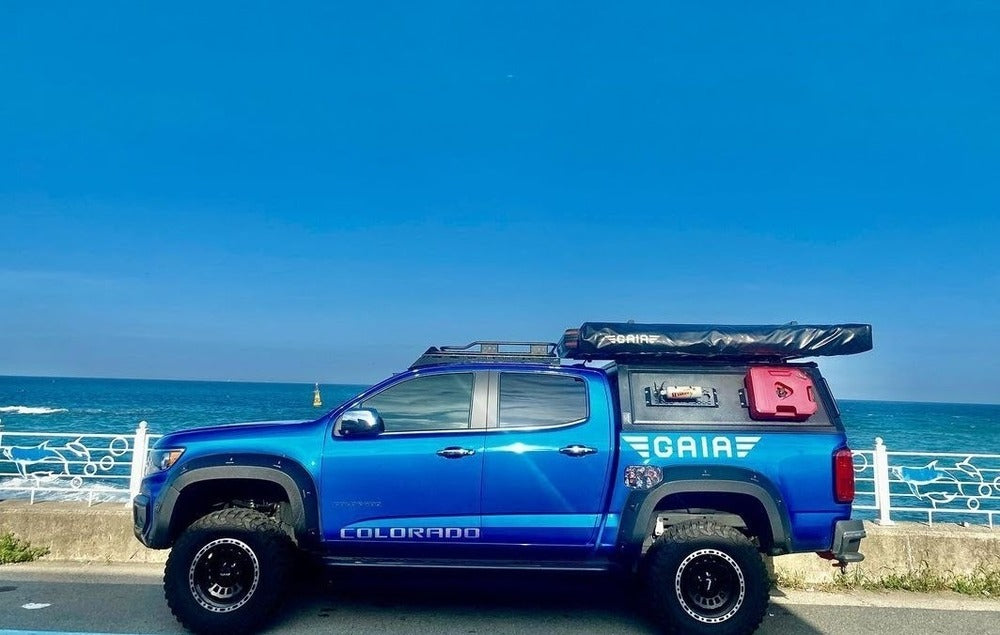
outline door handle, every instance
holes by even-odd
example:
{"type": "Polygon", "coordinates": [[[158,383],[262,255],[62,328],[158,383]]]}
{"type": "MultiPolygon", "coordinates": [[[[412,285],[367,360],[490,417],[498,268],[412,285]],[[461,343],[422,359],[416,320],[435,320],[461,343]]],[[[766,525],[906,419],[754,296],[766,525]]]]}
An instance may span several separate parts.
{"type": "Polygon", "coordinates": [[[562,448],[558,451],[561,453],[573,457],[579,457],[594,454],[598,451],[594,448],[577,444],[573,444],[562,448]]]}
{"type": "Polygon", "coordinates": [[[453,446],[438,450],[436,455],[451,459],[456,458],[461,458],[474,455],[476,450],[453,446]]]}

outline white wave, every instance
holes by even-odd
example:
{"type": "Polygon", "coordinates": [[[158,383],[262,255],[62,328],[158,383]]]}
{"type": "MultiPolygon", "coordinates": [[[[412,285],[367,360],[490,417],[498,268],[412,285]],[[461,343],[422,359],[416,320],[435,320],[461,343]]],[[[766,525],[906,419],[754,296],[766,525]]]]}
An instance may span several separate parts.
{"type": "Polygon", "coordinates": [[[68,410],[64,408],[34,407],[19,405],[14,406],[0,406],[0,413],[27,415],[40,415],[53,414],[67,412],[68,410]]]}

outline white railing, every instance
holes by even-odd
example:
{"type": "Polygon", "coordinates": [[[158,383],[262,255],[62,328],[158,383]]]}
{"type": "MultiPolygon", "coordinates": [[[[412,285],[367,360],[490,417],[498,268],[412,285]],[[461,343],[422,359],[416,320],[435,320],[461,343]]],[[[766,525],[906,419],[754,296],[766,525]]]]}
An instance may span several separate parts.
{"type": "MultiPolygon", "coordinates": [[[[897,520],[961,522],[967,520],[994,526],[1000,519],[1000,454],[889,452],[881,439],[876,437],[874,450],[854,450],[857,495],[853,507],[859,517],[872,516],[882,525],[891,525],[897,520]]],[[[149,435],[147,423],[143,420],[134,431],[124,434],[111,434],[27,432],[5,432],[0,424],[0,498],[19,497],[31,500],[77,500],[89,502],[129,501],[139,492],[150,441],[162,435],[149,435]]]]}
{"type": "Polygon", "coordinates": [[[137,494],[143,474],[150,441],[161,435],[149,435],[147,423],[142,420],[134,432],[123,434],[101,434],[66,432],[5,432],[0,424],[0,498],[27,498],[32,504],[37,500],[84,500],[88,503],[118,501],[128,502],[137,494]]]}
{"type": "Polygon", "coordinates": [[[896,520],[918,520],[932,525],[934,521],[986,523],[991,529],[1000,518],[1000,455],[973,453],[889,452],[881,437],[876,437],[874,450],[854,451],[857,494],[853,508],[864,516],[866,512],[875,512],[876,522],[883,525],[893,525],[896,520]]]}

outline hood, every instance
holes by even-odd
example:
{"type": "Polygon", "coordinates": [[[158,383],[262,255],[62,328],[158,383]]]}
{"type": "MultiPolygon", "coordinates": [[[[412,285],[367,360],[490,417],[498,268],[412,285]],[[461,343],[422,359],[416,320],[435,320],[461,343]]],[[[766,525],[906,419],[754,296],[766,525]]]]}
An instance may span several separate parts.
{"type": "Polygon", "coordinates": [[[244,439],[270,435],[274,431],[311,422],[310,420],[284,420],[282,421],[270,421],[235,423],[188,429],[167,434],[162,437],[156,442],[155,447],[160,448],[170,447],[205,440],[236,439],[244,439]]]}

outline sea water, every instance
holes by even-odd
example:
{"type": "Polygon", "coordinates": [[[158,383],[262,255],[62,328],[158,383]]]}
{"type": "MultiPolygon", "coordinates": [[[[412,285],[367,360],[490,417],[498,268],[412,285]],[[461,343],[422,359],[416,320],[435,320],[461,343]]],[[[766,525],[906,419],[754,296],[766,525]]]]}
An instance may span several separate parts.
{"type": "MultiPolygon", "coordinates": [[[[187,428],[247,421],[315,419],[364,390],[364,385],[320,384],[323,407],[313,407],[313,384],[16,377],[0,377],[0,447],[21,446],[19,455],[33,460],[20,465],[0,453],[0,499],[38,480],[27,472],[56,468],[65,474],[52,478],[65,486],[66,475],[92,474],[73,491],[88,498],[108,487],[115,489],[112,500],[124,500],[128,490],[129,454],[115,452],[127,444],[140,421],[147,421],[151,434],[162,434],[187,428]],[[124,436],[115,440],[99,439],[92,452],[74,451],[73,437],[88,434],[111,434],[124,436]],[[12,433],[62,433],[67,435],[51,441],[58,455],[42,447],[45,437],[25,437],[12,433]],[[74,461],[63,471],[61,460],[74,461]]],[[[891,452],[960,453],[958,457],[893,456],[890,464],[905,468],[892,485],[894,506],[910,504],[925,508],[933,502],[943,509],[1000,509],[1000,460],[978,457],[966,461],[965,455],[1000,454],[1000,405],[989,405],[842,400],[839,405],[851,448],[870,451],[879,436],[891,452]],[[913,481],[934,481],[915,485],[902,480],[903,475],[913,481]],[[956,492],[966,497],[946,500],[956,492]],[[971,501],[969,495],[982,497],[971,501]]],[[[859,481],[857,505],[873,505],[872,482],[859,481]]],[[[983,522],[985,516],[966,514],[962,517],[942,516],[942,520],[983,522]]],[[[870,467],[863,469],[864,457],[858,457],[859,479],[871,476],[870,467]]],[[[902,513],[898,518],[918,520],[926,516],[902,513]]],[[[860,516],[871,516],[872,511],[862,510],[860,516]]]]}
{"type": "MultiPolygon", "coordinates": [[[[147,421],[151,432],[160,434],[187,428],[245,421],[314,419],[361,392],[365,385],[320,384],[324,407],[312,407],[314,384],[18,377],[0,376],[0,419],[6,432],[49,432],[125,434],[134,431],[139,421],[147,421]]],[[[1000,405],[840,400],[839,405],[852,449],[870,449],[878,435],[892,451],[1000,453],[1000,405]]]]}
{"type": "Polygon", "coordinates": [[[321,385],[323,408],[313,408],[313,384],[224,382],[113,379],[14,377],[0,377],[0,419],[6,432],[26,432],[31,431],[120,434],[134,431],[140,421],[148,421],[150,432],[160,434],[193,427],[248,421],[308,419],[315,418],[363,390],[364,385],[321,385]]]}

